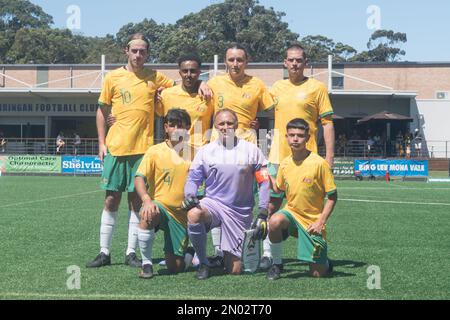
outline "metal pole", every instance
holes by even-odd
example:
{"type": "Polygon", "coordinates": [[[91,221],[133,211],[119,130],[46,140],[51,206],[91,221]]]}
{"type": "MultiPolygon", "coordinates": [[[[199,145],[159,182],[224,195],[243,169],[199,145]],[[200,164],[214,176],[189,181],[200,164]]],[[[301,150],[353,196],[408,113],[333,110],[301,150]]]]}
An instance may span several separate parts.
{"type": "Polygon", "coordinates": [[[446,139],[445,150],[445,156],[448,160],[448,153],[447,155],[448,146],[448,142],[446,139]]]}
{"type": "Polygon", "coordinates": [[[214,70],[213,75],[216,76],[218,72],[218,55],[214,55],[214,70]]]}
{"type": "Polygon", "coordinates": [[[332,92],[332,55],[328,55],[328,92],[332,92]]]}
{"type": "Polygon", "coordinates": [[[101,55],[101,83],[103,84],[105,72],[105,55],[101,55]]]}

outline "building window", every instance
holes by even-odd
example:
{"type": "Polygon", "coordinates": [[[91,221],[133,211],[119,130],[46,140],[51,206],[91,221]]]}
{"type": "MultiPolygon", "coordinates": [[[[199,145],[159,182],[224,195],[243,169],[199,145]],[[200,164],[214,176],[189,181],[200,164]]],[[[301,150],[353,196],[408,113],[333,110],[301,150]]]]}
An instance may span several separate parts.
{"type": "Polygon", "coordinates": [[[339,74],[333,72],[332,75],[332,89],[344,89],[344,76],[340,74],[344,74],[344,67],[342,66],[335,66],[334,64],[333,69],[333,71],[341,73],[339,74]]]}

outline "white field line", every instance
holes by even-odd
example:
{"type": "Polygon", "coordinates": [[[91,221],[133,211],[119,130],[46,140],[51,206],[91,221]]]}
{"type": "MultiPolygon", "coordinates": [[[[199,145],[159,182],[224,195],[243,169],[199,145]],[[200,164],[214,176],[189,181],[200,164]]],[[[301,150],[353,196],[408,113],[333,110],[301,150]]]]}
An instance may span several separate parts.
{"type": "Polygon", "coordinates": [[[378,200],[357,199],[347,199],[339,198],[338,201],[360,202],[377,203],[396,204],[401,204],[420,205],[429,205],[446,206],[450,206],[450,203],[444,203],[418,202],[398,201],[378,200]]]}
{"type": "Polygon", "coordinates": [[[1,205],[0,208],[12,207],[17,206],[31,204],[39,202],[44,202],[49,201],[62,199],[75,197],[77,196],[95,193],[100,192],[104,192],[106,191],[99,189],[101,190],[95,190],[76,194],[72,194],[61,196],[48,198],[36,200],[22,202],[18,202],[4,205],[1,205]]]}
{"type": "MultiPolygon", "coordinates": [[[[336,189],[341,190],[389,190],[390,187],[339,187],[336,189]]],[[[450,188],[426,188],[410,187],[406,187],[396,186],[395,190],[450,190],[450,188]]]]}
{"type": "MultiPolygon", "coordinates": [[[[71,294],[57,293],[38,293],[26,292],[22,293],[18,292],[0,292],[0,297],[5,298],[39,298],[44,299],[48,298],[61,299],[78,299],[82,298],[87,299],[111,299],[134,300],[136,299],[141,300],[173,300],[175,298],[173,296],[161,296],[141,295],[107,294],[79,294],[75,293],[71,294]]],[[[246,297],[230,298],[228,299],[221,297],[214,298],[212,299],[211,296],[189,296],[189,298],[183,297],[179,297],[175,299],[181,302],[188,300],[215,300],[219,299],[230,300],[258,300],[258,298],[254,297],[246,297]]],[[[296,298],[288,297],[277,297],[277,299],[286,300],[296,300],[296,298]]],[[[264,300],[260,297],[259,300],[264,300]]]]}

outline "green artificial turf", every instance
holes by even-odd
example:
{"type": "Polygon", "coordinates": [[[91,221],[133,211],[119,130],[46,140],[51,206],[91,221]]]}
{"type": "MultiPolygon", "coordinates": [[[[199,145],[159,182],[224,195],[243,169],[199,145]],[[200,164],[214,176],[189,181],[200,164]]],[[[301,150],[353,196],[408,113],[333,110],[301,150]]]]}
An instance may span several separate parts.
{"type": "Polygon", "coordinates": [[[127,212],[125,200],[121,205],[118,222],[112,245],[112,266],[96,269],[85,269],[85,263],[95,257],[99,249],[99,226],[104,192],[99,190],[99,177],[78,177],[0,176],[0,238],[1,248],[0,271],[0,299],[262,299],[450,299],[450,276],[448,264],[450,260],[450,183],[362,181],[337,181],[339,200],[328,224],[329,256],[334,262],[334,274],[332,278],[314,279],[307,277],[308,266],[296,260],[296,239],[290,238],[283,244],[285,269],[280,280],[269,282],[263,272],[239,276],[223,275],[215,269],[212,277],[204,281],[194,279],[195,270],[176,275],[168,275],[165,268],[156,264],[163,258],[162,235],[158,233],[153,250],[156,276],[148,280],[138,279],[138,269],[123,265],[127,239],[127,212]],[[78,266],[81,273],[80,289],[68,290],[67,283],[70,276],[67,272],[69,266],[78,266]],[[379,267],[381,289],[369,289],[367,284],[374,283],[368,272],[371,266],[379,267]]]}

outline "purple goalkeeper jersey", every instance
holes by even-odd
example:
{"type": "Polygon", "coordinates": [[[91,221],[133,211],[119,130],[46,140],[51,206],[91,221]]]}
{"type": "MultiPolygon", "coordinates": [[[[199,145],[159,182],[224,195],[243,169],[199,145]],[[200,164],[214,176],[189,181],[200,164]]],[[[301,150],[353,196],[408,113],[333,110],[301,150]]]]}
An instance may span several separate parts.
{"type": "MultiPolygon", "coordinates": [[[[237,144],[233,147],[228,149],[218,140],[212,142],[199,149],[191,165],[185,188],[185,196],[196,196],[198,188],[204,180],[205,182],[206,197],[219,201],[234,210],[243,213],[251,213],[254,205],[254,196],[253,191],[255,180],[255,172],[267,165],[267,161],[262,152],[257,146],[244,140],[237,139],[237,144]]],[[[269,200],[269,192],[264,192],[260,191],[259,208],[267,208],[269,200]]],[[[268,184],[264,184],[264,188],[268,188],[268,184]]]]}

